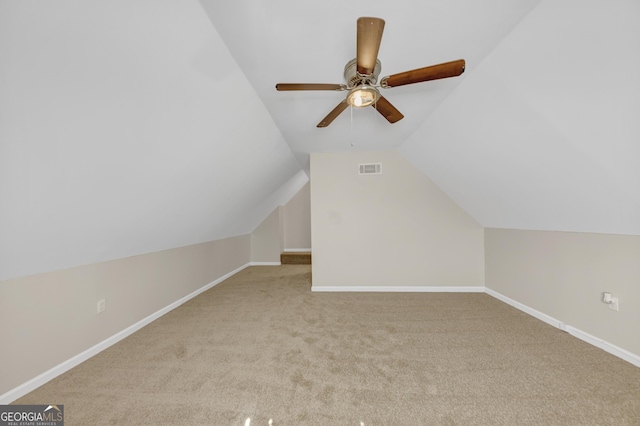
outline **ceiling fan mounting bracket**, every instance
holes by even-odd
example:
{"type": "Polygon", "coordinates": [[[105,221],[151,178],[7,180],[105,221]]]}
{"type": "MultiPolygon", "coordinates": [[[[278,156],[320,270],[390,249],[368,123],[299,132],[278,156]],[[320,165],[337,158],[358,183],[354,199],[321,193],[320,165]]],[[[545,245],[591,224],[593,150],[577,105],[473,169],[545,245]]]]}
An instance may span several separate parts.
{"type": "Polygon", "coordinates": [[[357,58],[354,58],[345,65],[344,72],[344,77],[347,83],[348,88],[352,88],[360,85],[365,84],[374,86],[376,83],[381,70],[381,64],[380,60],[376,60],[376,65],[372,73],[367,75],[360,74],[357,70],[357,58]]]}

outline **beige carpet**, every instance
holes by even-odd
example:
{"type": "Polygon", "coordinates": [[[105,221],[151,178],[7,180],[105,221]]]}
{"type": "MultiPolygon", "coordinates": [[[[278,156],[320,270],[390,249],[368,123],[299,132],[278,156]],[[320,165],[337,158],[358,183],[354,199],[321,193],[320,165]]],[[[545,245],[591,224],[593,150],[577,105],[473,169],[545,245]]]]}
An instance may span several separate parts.
{"type": "Polygon", "coordinates": [[[533,318],[485,294],[428,293],[310,293],[310,265],[252,266],[185,304],[126,339],[24,397],[14,403],[64,403],[66,425],[246,425],[283,425],[640,425],[640,369],[533,318]]]}

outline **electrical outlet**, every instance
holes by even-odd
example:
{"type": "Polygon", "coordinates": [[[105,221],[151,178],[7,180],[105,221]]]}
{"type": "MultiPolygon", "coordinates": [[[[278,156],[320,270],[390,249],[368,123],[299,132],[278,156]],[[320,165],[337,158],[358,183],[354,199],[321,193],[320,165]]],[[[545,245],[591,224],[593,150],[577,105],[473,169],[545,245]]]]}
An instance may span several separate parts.
{"type": "Polygon", "coordinates": [[[106,307],[106,299],[100,299],[97,303],[97,313],[101,313],[105,311],[106,307]]]}
{"type": "Polygon", "coordinates": [[[619,299],[616,297],[612,297],[611,301],[608,306],[610,310],[619,311],[619,299]]]}

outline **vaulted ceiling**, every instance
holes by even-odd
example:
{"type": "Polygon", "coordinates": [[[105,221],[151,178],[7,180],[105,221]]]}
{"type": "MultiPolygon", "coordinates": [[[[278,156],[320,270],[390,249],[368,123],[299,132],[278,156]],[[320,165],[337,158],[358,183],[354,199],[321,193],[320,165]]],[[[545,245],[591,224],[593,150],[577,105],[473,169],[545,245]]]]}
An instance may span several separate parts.
{"type": "Polygon", "coordinates": [[[640,65],[640,3],[633,0],[493,0],[481,2],[466,0],[316,2],[241,0],[152,0],[89,2],[62,0],[47,2],[0,0],[0,280],[9,278],[248,233],[272,210],[305,184],[310,152],[397,149],[484,226],[640,235],[640,82],[635,71],[640,65]],[[461,58],[467,61],[466,73],[459,77],[389,89],[383,93],[406,117],[392,126],[371,108],[344,111],[327,129],[315,126],[344,97],[344,92],[276,92],[277,82],[343,83],[343,66],[355,56],[356,18],[375,15],[386,21],[379,57],[385,75],[461,58]]]}

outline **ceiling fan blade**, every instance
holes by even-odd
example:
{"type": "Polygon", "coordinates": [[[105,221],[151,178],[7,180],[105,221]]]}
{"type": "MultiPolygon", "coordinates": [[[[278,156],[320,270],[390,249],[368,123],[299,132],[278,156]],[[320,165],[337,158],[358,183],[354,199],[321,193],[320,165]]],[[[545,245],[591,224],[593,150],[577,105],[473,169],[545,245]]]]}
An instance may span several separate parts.
{"type": "Polygon", "coordinates": [[[342,91],[347,89],[347,86],[343,84],[319,84],[311,83],[313,84],[295,83],[277,83],[276,86],[276,90],[281,91],[289,91],[312,90],[323,90],[342,91]]]}
{"type": "Polygon", "coordinates": [[[387,100],[382,96],[380,96],[376,104],[371,105],[392,124],[404,118],[403,114],[398,110],[387,100]]]}
{"type": "Polygon", "coordinates": [[[334,108],[317,126],[319,128],[327,127],[335,118],[347,108],[348,104],[346,99],[345,99],[334,108]]]}
{"type": "Polygon", "coordinates": [[[357,72],[363,75],[369,75],[374,71],[385,23],[383,19],[371,17],[360,17],[357,21],[357,72]]]}
{"type": "Polygon", "coordinates": [[[465,71],[465,61],[461,59],[458,60],[422,68],[404,72],[385,77],[381,79],[380,83],[382,87],[394,87],[433,80],[459,76],[465,71]]]}

